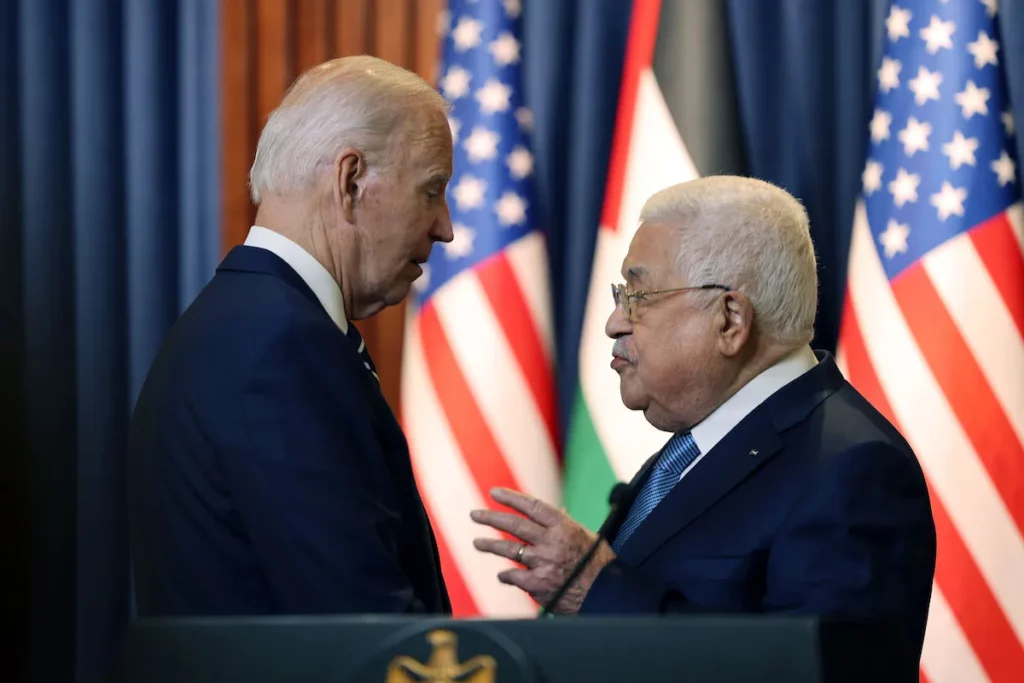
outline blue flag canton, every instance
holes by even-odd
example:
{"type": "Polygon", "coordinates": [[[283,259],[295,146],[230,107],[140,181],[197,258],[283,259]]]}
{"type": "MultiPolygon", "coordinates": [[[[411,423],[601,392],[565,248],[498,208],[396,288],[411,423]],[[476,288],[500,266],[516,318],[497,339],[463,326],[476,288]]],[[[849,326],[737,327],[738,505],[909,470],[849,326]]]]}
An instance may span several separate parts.
{"type": "Polygon", "coordinates": [[[533,157],[528,139],[533,117],[523,103],[521,70],[521,4],[519,0],[453,0],[440,21],[444,37],[439,91],[454,106],[449,118],[454,145],[453,176],[446,191],[455,235],[452,243],[435,245],[424,273],[415,283],[415,300],[422,303],[454,276],[481,263],[535,229],[534,209],[531,205],[533,157]]]}
{"type": "Polygon", "coordinates": [[[996,13],[996,0],[906,0],[892,4],[885,25],[885,55],[878,71],[876,104],[870,125],[871,147],[862,178],[866,211],[888,278],[893,278],[938,245],[996,215],[1021,197],[1013,140],[1014,124],[1008,99],[996,13]]]}

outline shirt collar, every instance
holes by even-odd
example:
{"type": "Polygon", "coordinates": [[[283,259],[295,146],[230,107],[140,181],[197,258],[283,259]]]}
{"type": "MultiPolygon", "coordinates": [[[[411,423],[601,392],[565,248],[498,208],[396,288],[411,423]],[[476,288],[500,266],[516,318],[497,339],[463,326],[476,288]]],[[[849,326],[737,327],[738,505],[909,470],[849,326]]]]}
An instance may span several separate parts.
{"type": "Polygon", "coordinates": [[[272,230],[259,226],[252,226],[245,241],[245,246],[260,248],[270,251],[287,263],[302,279],[314,294],[333,321],[344,333],[348,333],[348,324],[341,287],[327,269],[301,246],[288,238],[272,230]]]}
{"type": "Polygon", "coordinates": [[[702,454],[708,453],[724,436],[739,424],[745,417],[777,391],[809,370],[817,365],[818,361],[810,346],[803,346],[790,354],[774,365],[764,371],[750,381],[703,420],[692,428],[691,433],[702,454]]]}

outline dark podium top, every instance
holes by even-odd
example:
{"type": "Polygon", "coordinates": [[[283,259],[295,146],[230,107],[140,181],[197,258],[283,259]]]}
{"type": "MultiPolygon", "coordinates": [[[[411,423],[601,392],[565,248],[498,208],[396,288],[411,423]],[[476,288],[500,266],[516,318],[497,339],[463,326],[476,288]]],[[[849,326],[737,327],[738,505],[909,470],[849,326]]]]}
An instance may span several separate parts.
{"type": "Polygon", "coordinates": [[[876,626],[822,622],[812,617],[702,616],[615,618],[560,618],[529,620],[454,620],[429,617],[287,617],[167,619],[138,620],[129,626],[112,682],[117,683],[341,683],[373,681],[392,683],[462,681],[472,683],[647,681],[809,683],[840,681],[917,681],[917,662],[898,662],[892,654],[901,650],[889,637],[890,629],[876,626]]]}

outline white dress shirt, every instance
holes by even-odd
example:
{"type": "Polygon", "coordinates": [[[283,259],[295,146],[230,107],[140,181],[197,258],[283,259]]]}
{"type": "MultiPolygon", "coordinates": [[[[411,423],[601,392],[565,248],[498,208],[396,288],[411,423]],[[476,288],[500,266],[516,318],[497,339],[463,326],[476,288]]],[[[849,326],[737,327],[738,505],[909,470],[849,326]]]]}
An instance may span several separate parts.
{"type": "Polygon", "coordinates": [[[300,277],[312,291],[333,321],[344,333],[348,333],[348,324],[341,287],[327,269],[301,246],[281,234],[260,226],[252,226],[244,243],[245,246],[266,249],[284,260],[300,277]]]}
{"type": "Polygon", "coordinates": [[[818,361],[812,349],[808,346],[804,346],[790,354],[754,378],[703,420],[692,428],[691,433],[701,454],[684,470],[680,478],[684,477],[699,461],[751,412],[776,392],[817,365],[818,361]]]}

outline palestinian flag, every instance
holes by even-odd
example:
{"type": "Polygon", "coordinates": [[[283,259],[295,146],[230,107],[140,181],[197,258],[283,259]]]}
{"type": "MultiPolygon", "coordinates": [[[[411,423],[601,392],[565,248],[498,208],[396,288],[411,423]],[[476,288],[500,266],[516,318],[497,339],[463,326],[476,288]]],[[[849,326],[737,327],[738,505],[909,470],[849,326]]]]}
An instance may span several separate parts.
{"type": "Polygon", "coordinates": [[[736,99],[732,76],[724,0],[635,0],[633,9],[603,211],[596,244],[580,349],[579,385],[567,438],[565,476],[565,506],[576,519],[596,530],[607,512],[607,494],[616,481],[629,481],[645,460],[664,444],[670,435],[652,428],[641,412],[630,411],[621,404],[618,375],[610,368],[612,342],[604,334],[604,325],[613,308],[610,283],[621,281],[620,267],[636,228],[640,211],[648,196],[665,187],[704,175],[743,172],[736,99]]]}

